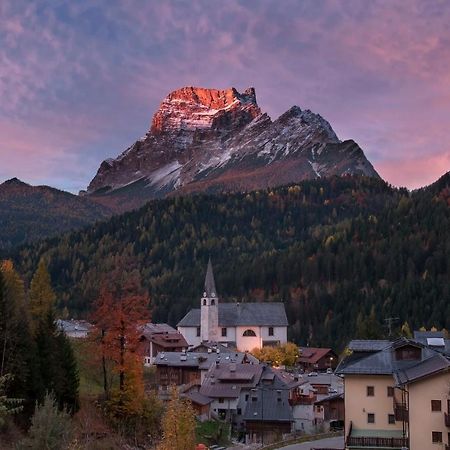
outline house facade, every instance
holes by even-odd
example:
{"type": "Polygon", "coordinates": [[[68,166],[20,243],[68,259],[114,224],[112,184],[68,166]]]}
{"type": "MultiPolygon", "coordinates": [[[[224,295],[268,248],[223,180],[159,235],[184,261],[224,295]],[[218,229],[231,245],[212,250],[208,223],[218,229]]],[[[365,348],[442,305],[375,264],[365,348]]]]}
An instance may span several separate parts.
{"type": "Polygon", "coordinates": [[[140,339],[140,350],[143,355],[145,366],[150,366],[154,364],[157,354],[161,352],[179,352],[186,351],[188,347],[188,344],[181,333],[165,323],[159,324],[148,323],[142,327],[140,339]]]}
{"type": "Polygon", "coordinates": [[[219,343],[236,348],[240,351],[250,351],[256,348],[261,348],[266,345],[275,345],[287,343],[287,329],[288,323],[283,303],[221,303],[217,294],[211,261],[209,261],[206,273],[204,291],[200,303],[200,308],[190,310],[178,324],[177,328],[184,336],[190,347],[198,346],[203,342],[219,343]]]}
{"type": "Polygon", "coordinates": [[[387,341],[352,341],[348,348],[353,352],[344,359],[336,371],[344,376],[345,390],[345,426],[346,448],[370,449],[384,446],[393,449],[419,450],[450,447],[450,428],[448,399],[450,395],[450,341],[440,333],[416,333],[413,339],[401,338],[393,342],[387,341]]]}
{"type": "Polygon", "coordinates": [[[305,372],[318,371],[325,371],[328,369],[332,369],[334,371],[337,366],[338,362],[338,358],[335,352],[330,348],[301,347],[299,347],[300,355],[298,359],[298,364],[305,372]]]}

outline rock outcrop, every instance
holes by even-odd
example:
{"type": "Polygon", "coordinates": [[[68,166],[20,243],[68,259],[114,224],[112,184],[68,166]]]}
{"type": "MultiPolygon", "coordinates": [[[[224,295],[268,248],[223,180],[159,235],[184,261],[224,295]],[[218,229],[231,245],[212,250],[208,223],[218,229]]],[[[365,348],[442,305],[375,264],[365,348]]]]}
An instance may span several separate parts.
{"type": "Polygon", "coordinates": [[[353,141],[340,141],[328,122],[319,115],[307,110],[294,106],[274,121],[258,107],[254,88],[250,88],[241,93],[234,88],[224,90],[184,87],[169,94],[163,101],[154,116],[150,128],[145,137],[137,141],[117,158],[104,160],[86,192],[99,200],[109,204],[113,199],[117,207],[123,210],[138,206],[151,198],[160,198],[172,192],[188,193],[201,191],[212,192],[259,189],[314,178],[336,175],[362,175],[379,177],[359,146],[353,141]]]}

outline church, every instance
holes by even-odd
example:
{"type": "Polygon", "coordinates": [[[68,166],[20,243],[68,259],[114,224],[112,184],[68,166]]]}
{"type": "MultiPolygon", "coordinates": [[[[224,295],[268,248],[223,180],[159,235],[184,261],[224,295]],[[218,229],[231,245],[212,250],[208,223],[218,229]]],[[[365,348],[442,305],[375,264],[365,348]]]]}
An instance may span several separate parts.
{"type": "Polygon", "coordinates": [[[272,303],[221,303],[217,293],[211,260],[209,260],[206,275],[203,295],[200,301],[200,308],[190,310],[177,325],[178,330],[184,336],[190,347],[194,347],[204,342],[218,343],[235,348],[240,351],[248,351],[265,346],[283,344],[287,342],[287,331],[288,323],[284,306],[282,302],[272,303]]]}

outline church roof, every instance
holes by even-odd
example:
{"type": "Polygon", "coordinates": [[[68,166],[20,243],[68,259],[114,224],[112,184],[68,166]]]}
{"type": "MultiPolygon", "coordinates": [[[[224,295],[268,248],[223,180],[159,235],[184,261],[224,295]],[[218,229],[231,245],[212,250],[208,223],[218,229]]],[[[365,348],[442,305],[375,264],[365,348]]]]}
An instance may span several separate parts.
{"type": "MultiPolygon", "coordinates": [[[[288,322],[285,311],[284,304],[280,302],[278,303],[219,303],[218,308],[218,323],[220,327],[247,326],[287,326],[288,322]]],[[[201,313],[199,309],[191,309],[178,324],[179,327],[196,327],[200,326],[201,313]]]]}
{"type": "Polygon", "coordinates": [[[205,278],[205,283],[204,288],[206,293],[206,297],[215,297],[217,296],[217,292],[216,290],[211,259],[209,259],[207,267],[207,270],[205,278]]]}

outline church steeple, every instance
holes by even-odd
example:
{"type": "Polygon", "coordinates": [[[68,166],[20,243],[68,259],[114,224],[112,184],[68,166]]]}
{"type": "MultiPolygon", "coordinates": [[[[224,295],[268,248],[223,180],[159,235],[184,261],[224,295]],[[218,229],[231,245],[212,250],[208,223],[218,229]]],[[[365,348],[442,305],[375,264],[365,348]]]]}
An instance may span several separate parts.
{"type": "Polygon", "coordinates": [[[209,258],[205,280],[205,286],[204,284],[205,293],[204,297],[217,297],[217,292],[216,290],[214,277],[212,265],[211,258],[209,258]]]}
{"type": "Polygon", "coordinates": [[[201,299],[201,313],[200,334],[202,341],[214,342],[218,342],[218,306],[219,300],[216,289],[212,265],[211,259],[209,259],[206,272],[203,296],[201,299]]]}

